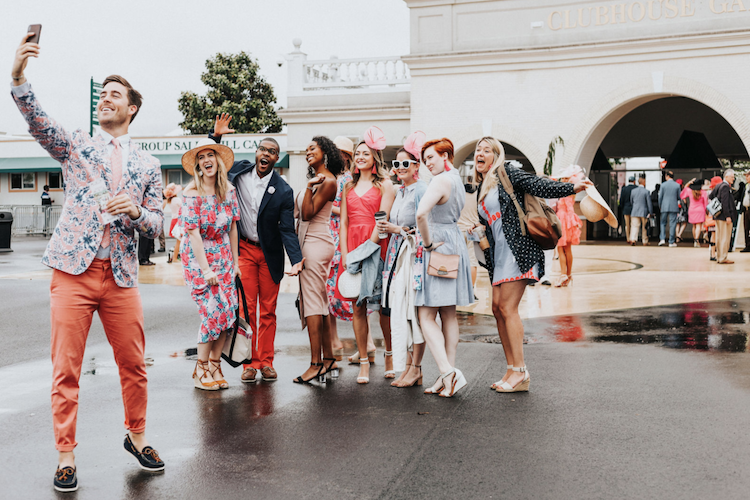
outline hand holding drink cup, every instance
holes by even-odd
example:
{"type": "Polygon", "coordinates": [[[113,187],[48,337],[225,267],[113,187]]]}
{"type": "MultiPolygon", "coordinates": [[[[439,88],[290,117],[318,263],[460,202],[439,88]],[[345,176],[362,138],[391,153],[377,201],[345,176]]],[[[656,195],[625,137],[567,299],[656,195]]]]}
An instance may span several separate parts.
{"type": "Polygon", "coordinates": [[[480,249],[485,250],[490,247],[485,231],[485,227],[483,225],[479,225],[472,228],[472,233],[478,237],[478,241],[479,243],[480,249]]]}
{"type": "Polygon", "coordinates": [[[385,224],[380,223],[382,222],[387,223],[387,216],[386,212],[382,211],[377,211],[374,215],[378,229],[378,235],[380,239],[384,239],[388,237],[388,233],[385,224]]]}

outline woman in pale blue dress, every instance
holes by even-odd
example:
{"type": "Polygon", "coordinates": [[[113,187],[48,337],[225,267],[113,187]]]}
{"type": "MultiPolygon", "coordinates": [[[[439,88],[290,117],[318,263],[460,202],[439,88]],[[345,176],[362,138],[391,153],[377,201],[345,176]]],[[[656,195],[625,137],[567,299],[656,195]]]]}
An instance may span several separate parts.
{"type": "Polygon", "coordinates": [[[452,166],[453,156],[453,143],[447,138],[426,142],[422,150],[423,162],[434,176],[420,202],[417,213],[417,223],[424,245],[424,282],[421,290],[417,291],[416,302],[422,332],[441,373],[440,379],[424,393],[451,397],[468,383],[461,371],[454,366],[459,335],[456,306],[472,305],[474,296],[470,268],[470,263],[464,238],[456,224],[465,203],[465,190],[458,171],[452,166]],[[427,271],[433,253],[459,256],[458,274],[455,279],[430,275],[427,271]],[[438,312],[441,318],[442,328],[436,321],[438,312]]]}

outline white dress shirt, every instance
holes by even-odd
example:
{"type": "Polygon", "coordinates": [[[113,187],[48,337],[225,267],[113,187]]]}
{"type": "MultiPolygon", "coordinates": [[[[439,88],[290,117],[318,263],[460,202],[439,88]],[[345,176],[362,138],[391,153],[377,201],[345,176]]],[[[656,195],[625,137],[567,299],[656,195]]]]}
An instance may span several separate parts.
{"type": "Polygon", "coordinates": [[[273,173],[272,171],[262,178],[257,175],[257,165],[249,175],[244,175],[238,178],[237,186],[240,191],[241,216],[240,221],[243,237],[259,243],[258,224],[258,218],[260,205],[273,173]]]}

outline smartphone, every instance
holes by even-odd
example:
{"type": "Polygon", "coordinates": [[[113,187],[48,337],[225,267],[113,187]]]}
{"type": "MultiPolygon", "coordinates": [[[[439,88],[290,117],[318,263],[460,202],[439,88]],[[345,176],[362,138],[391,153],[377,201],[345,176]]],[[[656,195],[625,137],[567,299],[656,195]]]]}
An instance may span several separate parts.
{"type": "Polygon", "coordinates": [[[28,27],[27,33],[32,33],[33,31],[34,35],[27,41],[30,43],[34,43],[39,44],[40,37],[40,33],[42,28],[42,24],[33,24],[28,27]]]}

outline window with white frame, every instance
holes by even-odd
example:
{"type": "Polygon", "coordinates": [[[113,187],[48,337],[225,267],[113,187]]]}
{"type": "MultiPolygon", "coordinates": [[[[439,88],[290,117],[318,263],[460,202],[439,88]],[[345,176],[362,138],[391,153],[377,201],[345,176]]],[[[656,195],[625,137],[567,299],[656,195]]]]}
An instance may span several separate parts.
{"type": "Polygon", "coordinates": [[[10,190],[36,190],[36,176],[34,172],[25,172],[23,173],[13,173],[9,174],[10,178],[10,190]]]}

